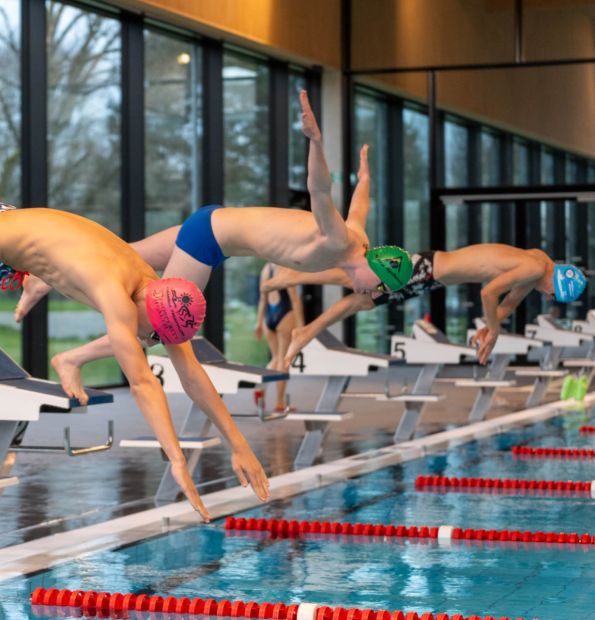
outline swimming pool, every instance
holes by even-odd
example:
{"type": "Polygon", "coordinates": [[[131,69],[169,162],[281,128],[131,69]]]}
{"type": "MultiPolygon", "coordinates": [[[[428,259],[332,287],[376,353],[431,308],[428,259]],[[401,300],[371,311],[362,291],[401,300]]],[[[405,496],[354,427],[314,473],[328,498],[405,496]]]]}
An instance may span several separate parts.
{"type": "MultiPolygon", "coordinates": [[[[531,545],[456,540],[445,546],[431,540],[394,538],[380,541],[368,538],[312,536],[274,539],[264,533],[227,533],[220,519],[214,524],[189,528],[116,550],[92,554],[28,578],[1,583],[0,617],[17,620],[32,618],[28,595],[36,586],[261,601],[314,602],[335,606],[487,615],[560,620],[564,618],[595,619],[595,545],[531,545]]],[[[332,485],[242,513],[246,517],[254,517],[436,526],[445,524],[463,527],[595,533],[593,499],[585,496],[538,496],[418,492],[413,485],[418,474],[522,478],[591,480],[595,478],[595,460],[562,460],[515,458],[509,453],[512,445],[595,447],[595,436],[578,434],[578,426],[586,420],[581,413],[569,413],[551,420],[498,435],[332,485]]]]}

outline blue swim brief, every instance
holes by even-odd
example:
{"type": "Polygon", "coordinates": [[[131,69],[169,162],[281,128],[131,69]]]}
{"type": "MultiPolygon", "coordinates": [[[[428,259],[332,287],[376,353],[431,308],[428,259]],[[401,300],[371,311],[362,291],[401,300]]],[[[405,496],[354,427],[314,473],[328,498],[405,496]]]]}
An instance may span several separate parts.
{"type": "Polygon", "coordinates": [[[221,205],[209,205],[201,208],[194,213],[185,221],[181,227],[176,240],[176,246],[194,258],[198,261],[215,269],[220,266],[228,257],[225,257],[213,233],[211,221],[212,212],[216,209],[221,207],[221,205]]]}

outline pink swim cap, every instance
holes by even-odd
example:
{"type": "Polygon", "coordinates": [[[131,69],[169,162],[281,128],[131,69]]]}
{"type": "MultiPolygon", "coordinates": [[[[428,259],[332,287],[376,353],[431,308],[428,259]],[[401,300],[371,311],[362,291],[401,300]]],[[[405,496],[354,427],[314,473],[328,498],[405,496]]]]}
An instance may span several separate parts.
{"type": "Polygon", "coordinates": [[[161,342],[165,344],[178,344],[191,339],[196,333],[204,321],[206,310],[206,301],[201,291],[193,282],[180,278],[167,278],[149,282],[147,287],[145,299],[147,313],[149,320],[161,342]]]}

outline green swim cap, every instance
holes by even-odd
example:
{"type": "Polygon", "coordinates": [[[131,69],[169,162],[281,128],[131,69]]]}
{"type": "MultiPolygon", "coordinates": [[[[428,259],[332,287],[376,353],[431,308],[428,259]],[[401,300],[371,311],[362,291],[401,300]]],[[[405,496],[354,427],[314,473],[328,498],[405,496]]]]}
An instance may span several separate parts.
{"type": "Polygon", "coordinates": [[[405,250],[397,246],[380,246],[369,249],[366,253],[366,258],[369,265],[372,270],[391,291],[397,291],[404,287],[410,280],[413,270],[413,266],[410,254],[405,250]]]}

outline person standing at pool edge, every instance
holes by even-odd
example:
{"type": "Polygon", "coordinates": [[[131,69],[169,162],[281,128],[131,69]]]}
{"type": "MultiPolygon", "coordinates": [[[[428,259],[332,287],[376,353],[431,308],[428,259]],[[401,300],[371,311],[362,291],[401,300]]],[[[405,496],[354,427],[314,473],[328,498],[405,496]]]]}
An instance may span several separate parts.
{"type": "MultiPolygon", "coordinates": [[[[172,475],[194,508],[208,521],[209,515],[188,472],[185,458],[178,441],[162,386],[149,368],[141,343],[163,342],[189,396],[213,421],[231,447],[233,468],[244,486],[250,480],[256,494],[263,500],[268,499],[268,482],[263,470],[196,357],[188,340],[195,334],[204,318],[205,307],[201,292],[194,283],[181,279],[161,279],[129,245],[103,226],[75,214],[44,208],[0,211],[0,262],[18,272],[29,272],[69,298],[96,309],[103,315],[114,354],[129,383],[131,392],[144,417],[153,430],[171,464],[172,475]]],[[[76,389],[63,380],[66,393],[85,404],[88,398],[83,389],[76,389]]]]}

